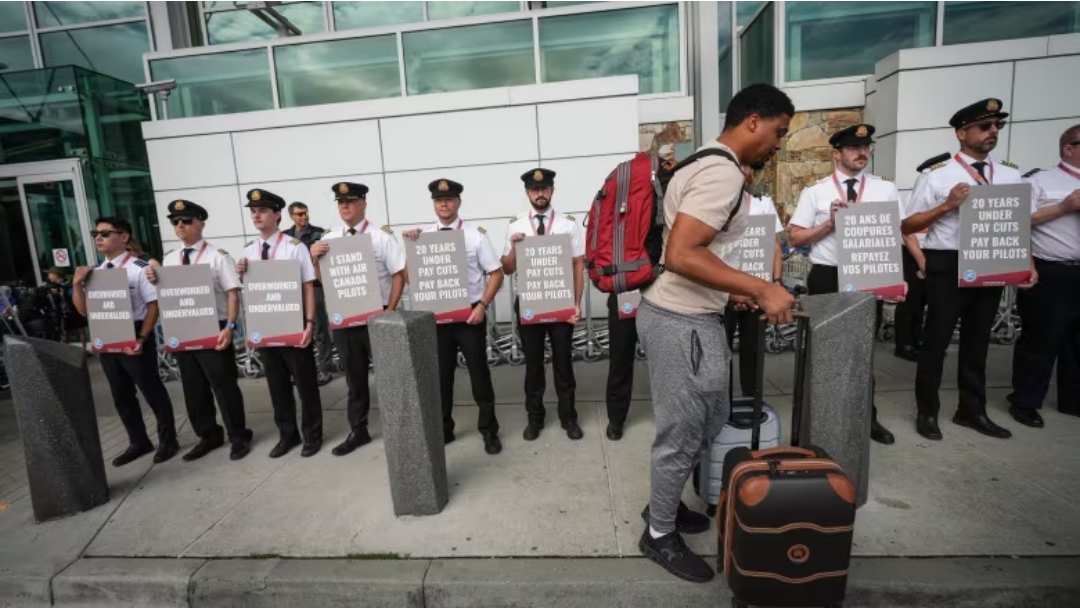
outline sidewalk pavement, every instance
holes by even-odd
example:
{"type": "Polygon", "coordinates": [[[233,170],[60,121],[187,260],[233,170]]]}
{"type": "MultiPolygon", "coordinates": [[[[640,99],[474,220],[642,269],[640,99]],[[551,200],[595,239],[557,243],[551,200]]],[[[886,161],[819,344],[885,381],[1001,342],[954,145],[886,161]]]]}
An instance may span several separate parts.
{"type": "MultiPolygon", "coordinates": [[[[639,514],[647,501],[649,452],[653,431],[645,365],[640,363],[627,433],[619,443],[606,440],[603,393],[607,364],[576,363],[578,408],[585,439],[570,442],[558,425],[550,380],[548,425],[537,442],[524,442],[523,368],[503,364],[493,370],[504,451],[494,458],[484,453],[465,371],[458,371],[458,439],[446,448],[451,501],[439,516],[394,518],[377,411],[372,416],[373,443],[342,459],[328,451],[347,434],[342,377],[323,388],[326,440],[322,453],[304,460],[297,450],[276,461],[266,455],[277,439],[264,379],[242,381],[255,442],[250,456],[233,463],[224,448],[193,464],[176,459],[154,467],[148,457],[121,468],[107,467],[112,501],[91,511],[47,524],[33,524],[20,442],[0,429],[0,504],[9,504],[0,513],[0,605],[288,605],[442,606],[479,605],[725,606],[723,579],[701,586],[686,585],[641,558],[636,545],[644,526],[639,514]]],[[[1013,440],[990,439],[950,423],[955,392],[955,355],[950,355],[942,398],[943,442],[931,443],[914,434],[913,365],[893,358],[887,346],[879,345],[875,367],[880,418],[898,437],[895,446],[872,445],[870,499],[858,513],[849,605],[1079,605],[1080,589],[1080,474],[1074,452],[1080,435],[1080,420],[1045,409],[1046,429],[1029,429],[1013,422],[1005,412],[1011,348],[993,346],[988,371],[991,417],[1014,432],[1013,440]]],[[[107,462],[127,444],[97,366],[92,369],[95,399],[107,462]]],[[[792,354],[767,357],[767,399],[786,420],[790,416],[792,354]]],[[[179,383],[171,383],[183,452],[196,442],[183,414],[179,383]]],[[[715,556],[715,530],[687,538],[694,550],[715,556]]],[[[0,402],[0,427],[11,408],[10,402],[0,402]]],[[[701,501],[688,489],[685,499],[700,509],[701,501]]]]}

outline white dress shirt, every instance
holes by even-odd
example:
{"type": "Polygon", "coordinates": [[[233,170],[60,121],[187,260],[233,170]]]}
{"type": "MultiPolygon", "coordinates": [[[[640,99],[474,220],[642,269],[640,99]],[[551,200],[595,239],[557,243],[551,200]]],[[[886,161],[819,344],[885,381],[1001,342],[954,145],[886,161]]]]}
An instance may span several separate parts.
{"type": "Polygon", "coordinates": [[[431,232],[443,230],[460,230],[464,232],[468,267],[469,297],[471,303],[478,302],[483,297],[484,289],[482,282],[484,274],[494,272],[502,268],[501,262],[496,254],[486,233],[481,231],[482,228],[456,218],[445,226],[440,220],[424,228],[422,232],[431,232]]]}
{"type": "Polygon", "coordinates": [[[571,235],[572,257],[576,258],[585,256],[585,248],[584,231],[580,223],[574,217],[557,212],[550,206],[542,213],[531,211],[512,220],[509,225],[503,252],[503,256],[509,255],[513,248],[512,235],[519,233],[529,236],[536,235],[542,217],[546,235],[560,235],[567,234],[571,235]]]}
{"type": "Polygon", "coordinates": [[[120,268],[124,270],[127,275],[129,293],[131,300],[133,321],[138,322],[145,320],[149,303],[156,302],[158,298],[156,289],[149,281],[146,276],[146,269],[149,264],[126,252],[115,258],[99,264],[98,269],[107,269],[120,268]]]}
{"type": "Polygon", "coordinates": [[[752,216],[765,215],[775,217],[775,233],[779,233],[783,232],[783,226],[781,222],[774,203],[771,197],[767,195],[760,197],[753,196],[747,192],[746,197],[750,199],[749,214],[752,216]]]}
{"type": "MultiPolygon", "coordinates": [[[[1031,238],[1033,255],[1037,258],[1050,261],[1080,261],[1080,212],[1070,212],[1057,219],[1033,226],[1031,238]]],[[[1080,189],[1080,168],[1062,162],[1059,166],[1036,173],[1025,180],[1033,185],[1033,198],[1036,209],[1056,204],[1060,202],[1073,192],[1080,189]]]]}
{"type": "Polygon", "coordinates": [[[191,246],[179,248],[166,254],[162,262],[163,266],[176,266],[183,265],[183,255],[185,250],[189,251],[189,265],[199,264],[211,266],[213,276],[215,299],[218,319],[226,322],[228,313],[226,293],[230,290],[242,288],[234,260],[225,250],[216,248],[205,240],[201,240],[191,246]]]}
{"type": "MultiPolygon", "coordinates": [[[[355,235],[366,234],[371,236],[383,305],[388,305],[391,291],[391,277],[406,268],[406,261],[404,250],[399,243],[393,236],[388,226],[377,228],[372,225],[369,220],[365,219],[355,226],[355,235]]],[[[337,239],[351,235],[348,226],[340,226],[326,231],[319,240],[323,241],[337,239]]]]}
{"type": "Polygon", "coordinates": [[[260,237],[251,242],[245,247],[244,256],[250,261],[261,260],[263,244],[269,244],[268,259],[273,260],[293,259],[300,263],[301,277],[302,283],[312,282],[316,279],[313,264],[307,247],[297,239],[289,237],[278,231],[265,240],[260,237]]]}

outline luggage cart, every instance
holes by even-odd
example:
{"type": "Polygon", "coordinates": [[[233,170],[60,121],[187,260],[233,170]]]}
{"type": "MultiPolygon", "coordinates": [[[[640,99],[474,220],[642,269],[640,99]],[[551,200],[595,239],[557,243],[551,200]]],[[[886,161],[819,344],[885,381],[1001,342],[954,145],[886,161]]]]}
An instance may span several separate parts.
{"type": "Polygon", "coordinates": [[[1016,305],[1017,287],[1006,287],[1002,295],[1002,299],[994,322],[991,329],[991,338],[996,343],[1006,345],[1014,344],[1019,337],[1022,323],[1017,311],[1016,305]]]}

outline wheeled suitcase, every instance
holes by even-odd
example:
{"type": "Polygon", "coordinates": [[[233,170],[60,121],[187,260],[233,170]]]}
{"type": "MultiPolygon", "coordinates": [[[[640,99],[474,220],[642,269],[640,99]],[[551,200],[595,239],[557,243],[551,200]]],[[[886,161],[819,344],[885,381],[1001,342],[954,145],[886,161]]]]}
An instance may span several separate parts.
{"type": "Polygon", "coordinates": [[[718,518],[719,555],[717,570],[725,574],[735,604],[774,607],[829,606],[841,604],[845,596],[855,517],[855,487],[839,465],[818,447],[798,448],[799,420],[802,408],[806,348],[808,339],[808,321],[801,316],[797,318],[796,365],[791,446],[763,449],[741,447],[730,450],[724,460],[723,481],[718,518]]]}

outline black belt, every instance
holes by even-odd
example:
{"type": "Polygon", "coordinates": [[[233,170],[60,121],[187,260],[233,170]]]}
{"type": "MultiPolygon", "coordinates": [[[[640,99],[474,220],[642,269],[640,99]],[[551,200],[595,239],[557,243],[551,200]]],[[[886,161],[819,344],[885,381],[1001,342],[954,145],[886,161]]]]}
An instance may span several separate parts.
{"type": "Polygon", "coordinates": [[[1034,261],[1038,264],[1052,265],[1059,266],[1080,266],[1080,261],[1059,261],[1047,260],[1036,257],[1035,256],[1034,261]]]}

